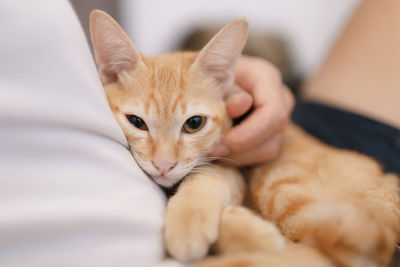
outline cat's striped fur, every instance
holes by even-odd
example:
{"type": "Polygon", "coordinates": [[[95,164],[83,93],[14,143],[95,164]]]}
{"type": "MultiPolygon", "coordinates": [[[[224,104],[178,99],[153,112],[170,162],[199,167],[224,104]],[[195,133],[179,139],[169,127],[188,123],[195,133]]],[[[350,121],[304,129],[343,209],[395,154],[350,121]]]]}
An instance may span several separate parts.
{"type": "Polygon", "coordinates": [[[234,21],[219,32],[201,52],[181,52],[155,57],[149,57],[138,53],[124,32],[113,19],[103,12],[93,11],[91,18],[92,40],[100,75],[113,113],[124,131],[138,164],[160,185],[170,186],[185,177],[177,192],[168,202],[164,235],[167,251],[176,259],[187,261],[203,259],[212,243],[217,255],[199,263],[200,266],[324,266],[386,266],[400,238],[400,210],[398,176],[383,173],[379,165],[372,159],[354,152],[336,149],[323,144],[292,124],[286,129],[280,156],[272,162],[252,168],[248,178],[248,191],[252,206],[264,219],[246,209],[238,206],[243,202],[246,190],[241,174],[235,168],[210,164],[207,155],[218,143],[231,124],[225,109],[224,94],[233,81],[233,71],[247,36],[247,22],[242,19],[234,21]],[[204,128],[191,135],[182,131],[182,126],[190,117],[200,115],[207,119],[204,128]],[[126,118],[133,114],[145,121],[146,127],[139,129],[126,118]]]}

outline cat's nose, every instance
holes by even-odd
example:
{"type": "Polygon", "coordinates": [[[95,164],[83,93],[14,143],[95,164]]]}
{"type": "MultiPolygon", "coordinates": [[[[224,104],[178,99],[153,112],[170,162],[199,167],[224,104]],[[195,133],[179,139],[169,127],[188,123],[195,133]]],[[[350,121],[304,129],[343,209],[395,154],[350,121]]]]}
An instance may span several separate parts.
{"type": "Polygon", "coordinates": [[[177,163],[176,159],[162,158],[158,159],[153,159],[152,162],[155,168],[161,172],[161,174],[164,174],[168,172],[175,167],[177,163]]]}

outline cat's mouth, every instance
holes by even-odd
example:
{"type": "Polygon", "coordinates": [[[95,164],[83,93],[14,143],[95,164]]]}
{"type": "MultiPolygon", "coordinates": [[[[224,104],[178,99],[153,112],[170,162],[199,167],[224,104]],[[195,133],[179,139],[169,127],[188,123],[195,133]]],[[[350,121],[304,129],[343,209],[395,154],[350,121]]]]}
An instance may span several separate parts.
{"type": "Polygon", "coordinates": [[[179,177],[168,177],[167,175],[163,174],[161,175],[149,175],[154,182],[163,187],[167,187],[168,188],[173,186],[177,183],[181,181],[184,177],[185,176],[179,177]]]}
{"type": "Polygon", "coordinates": [[[165,173],[161,172],[157,170],[148,162],[142,160],[134,154],[134,150],[130,149],[131,152],[139,166],[147,175],[151,179],[157,184],[162,187],[166,188],[170,188],[177,184],[184,179],[184,177],[192,171],[194,165],[190,164],[183,167],[178,163],[173,169],[165,173]]]}

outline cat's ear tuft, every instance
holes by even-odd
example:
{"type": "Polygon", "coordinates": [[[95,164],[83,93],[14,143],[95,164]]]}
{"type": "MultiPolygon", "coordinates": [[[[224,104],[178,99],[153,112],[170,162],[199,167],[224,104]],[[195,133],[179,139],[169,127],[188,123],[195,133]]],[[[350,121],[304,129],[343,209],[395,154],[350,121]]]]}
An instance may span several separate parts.
{"type": "Polygon", "coordinates": [[[232,85],[234,81],[234,71],[237,63],[247,39],[248,31],[248,24],[247,20],[243,18],[240,18],[233,21],[220,30],[208,43],[200,52],[195,61],[194,66],[198,68],[206,74],[212,76],[224,89],[232,85]]]}
{"type": "Polygon", "coordinates": [[[90,28],[92,44],[93,44],[94,54],[97,65],[100,78],[103,84],[111,83],[117,81],[119,73],[131,71],[137,67],[141,60],[140,56],[136,49],[131,42],[129,38],[119,25],[111,16],[104,12],[99,10],[93,10],[90,15],[90,28]]]}

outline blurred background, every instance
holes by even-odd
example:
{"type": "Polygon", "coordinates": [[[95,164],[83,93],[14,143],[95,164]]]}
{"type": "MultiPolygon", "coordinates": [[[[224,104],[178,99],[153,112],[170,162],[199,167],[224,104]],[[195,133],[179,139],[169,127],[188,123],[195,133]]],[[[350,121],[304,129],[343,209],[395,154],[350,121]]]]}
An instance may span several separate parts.
{"type": "Polygon", "coordinates": [[[310,0],[217,0],[120,0],[71,0],[87,35],[90,10],[101,9],[112,15],[122,26],[130,37],[134,44],[142,53],[153,55],[182,49],[189,50],[198,50],[207,42],[218,29],[237,17],[245,17],[249,20],[250,30],[249,38],[244,53],[266,58],[272,62],[281,69],[286,83],[295,91],[304,79],[313,73],[322,62],[324,56],[361,0],[338,0],[332,1],[310,0]]]}

